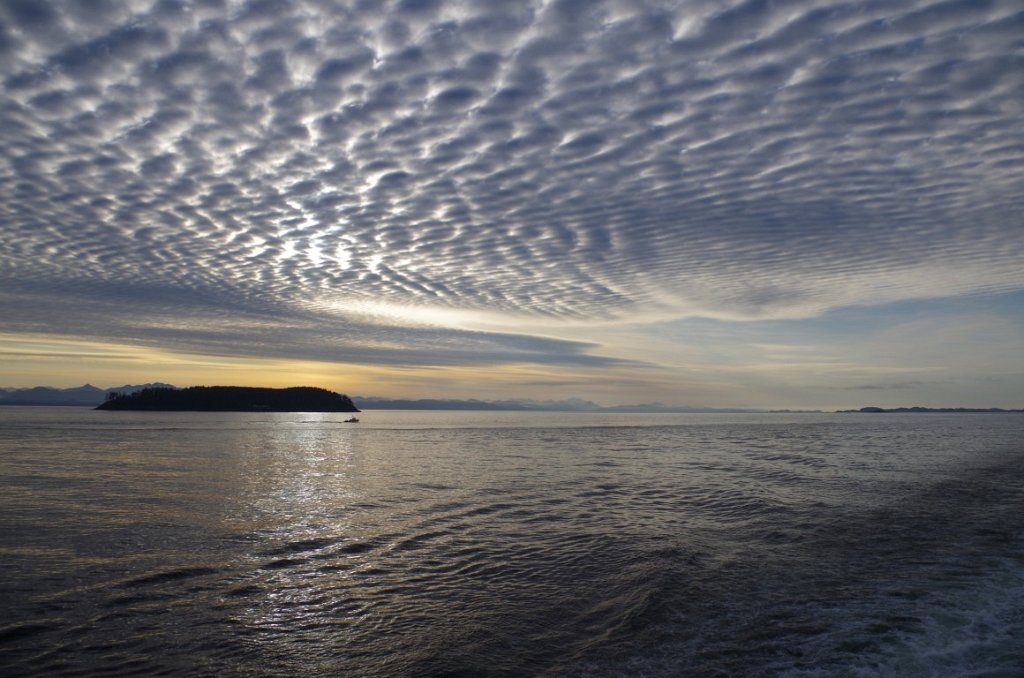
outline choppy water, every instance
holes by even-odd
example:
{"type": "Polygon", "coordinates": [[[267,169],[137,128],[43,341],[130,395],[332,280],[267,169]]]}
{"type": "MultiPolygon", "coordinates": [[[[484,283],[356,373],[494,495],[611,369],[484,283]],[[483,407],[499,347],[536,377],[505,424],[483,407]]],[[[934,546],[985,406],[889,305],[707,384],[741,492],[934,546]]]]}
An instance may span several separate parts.
{"type": "Polygon", "coordinates": [[[440,675],[1019,676],[1024,666],[1024,415],[640,415],[366,412],[358,425],[339,423],[346,415],[97,412],[71,408],[0,408],[0,607],[0,668],[4,675],[127,674],[436,676],[440,675]]]}

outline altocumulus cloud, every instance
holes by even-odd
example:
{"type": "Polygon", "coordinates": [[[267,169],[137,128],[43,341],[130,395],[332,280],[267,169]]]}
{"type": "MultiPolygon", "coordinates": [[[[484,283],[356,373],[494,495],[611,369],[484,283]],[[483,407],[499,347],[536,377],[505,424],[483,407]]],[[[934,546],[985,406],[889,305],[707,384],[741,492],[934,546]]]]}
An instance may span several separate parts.
{"type": "Polygon", "coordinates": [[[6,331],[121,337],[193,350],[400,363],[516,362],[611,363],[585,343],[413,323],[360,311],[362,301],[391,307],[534,315],[548,320],[627,319],[648,312],[741,319],[807,317],[837,306],[1024,288],[1024,11],[1017,0],[710,1],[508,0],[349,2],[267,0],[174,2],[8,0],[0,5],[0,289],[6,331]]]}

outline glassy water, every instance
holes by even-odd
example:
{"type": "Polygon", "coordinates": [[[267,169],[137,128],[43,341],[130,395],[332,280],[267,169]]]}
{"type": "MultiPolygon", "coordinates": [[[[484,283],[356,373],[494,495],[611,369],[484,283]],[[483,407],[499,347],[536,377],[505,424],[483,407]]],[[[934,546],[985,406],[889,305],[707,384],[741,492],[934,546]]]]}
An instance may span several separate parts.
{"type": "Polygon", "coordinates": [[[4,675],[143,674],[434,676],[446,675],[1019,676],[1024,663],[1024,415],[633,415],[367,411],[354,426],[341,414],[147,413],[0,407],[0,605],[0,668],[4,675]]]}

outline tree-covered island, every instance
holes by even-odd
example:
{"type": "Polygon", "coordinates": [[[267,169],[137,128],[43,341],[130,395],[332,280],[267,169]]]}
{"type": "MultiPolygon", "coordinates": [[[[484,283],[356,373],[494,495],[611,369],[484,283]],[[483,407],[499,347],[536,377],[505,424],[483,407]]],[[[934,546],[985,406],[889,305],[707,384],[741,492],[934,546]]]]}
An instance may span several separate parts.
{"type": "Polygon", "coordinates": [[[263,388],[227,386],[196,386],[181,389],[171,388],[148,388],[132,393],[111,393],[106,401],[98,406],[98,410],[178,411],[293,412],[360,412],[348,396],[317,387],[263,388]]]}

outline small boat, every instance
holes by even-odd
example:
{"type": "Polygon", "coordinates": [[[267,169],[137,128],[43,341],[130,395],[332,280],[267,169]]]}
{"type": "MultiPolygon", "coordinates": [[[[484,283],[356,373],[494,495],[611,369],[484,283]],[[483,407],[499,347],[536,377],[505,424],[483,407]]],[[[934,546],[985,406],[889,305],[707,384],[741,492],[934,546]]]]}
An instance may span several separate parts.
{"type": "Polygon", "coordinates": [[[341,423],[359,423],[359,419],[355,417],[351,417],[351,418],[345,420],[341,423]]]}

